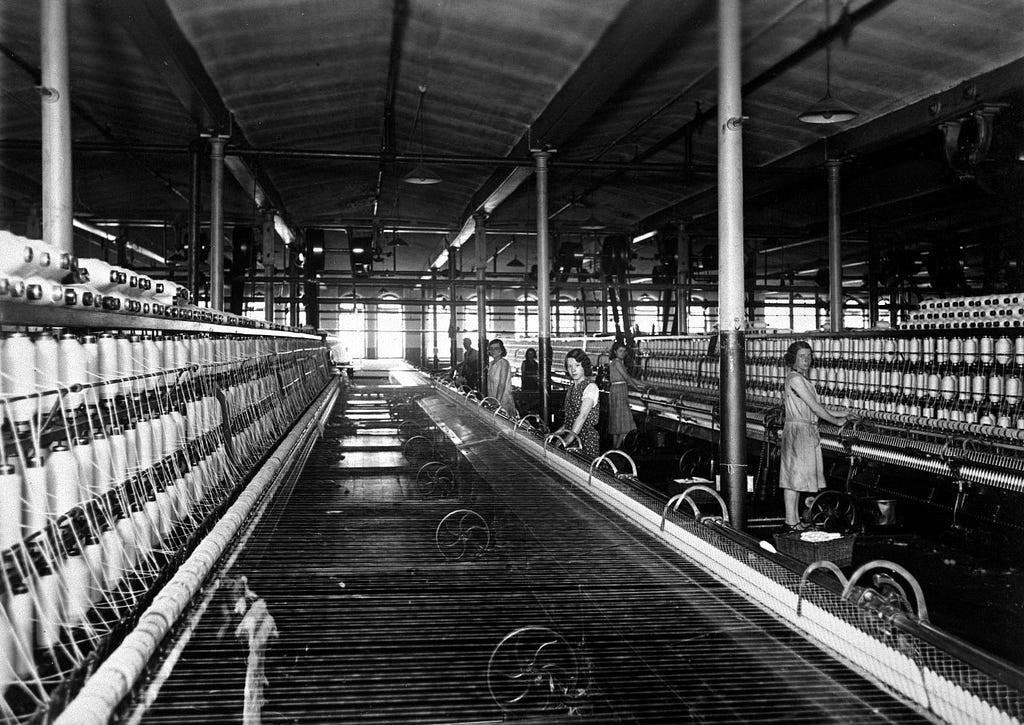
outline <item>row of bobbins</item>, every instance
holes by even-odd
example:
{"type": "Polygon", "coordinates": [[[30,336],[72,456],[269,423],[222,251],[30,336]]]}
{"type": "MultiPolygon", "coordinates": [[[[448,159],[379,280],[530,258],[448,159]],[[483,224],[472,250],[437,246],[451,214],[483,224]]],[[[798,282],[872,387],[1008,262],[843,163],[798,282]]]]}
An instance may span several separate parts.
{"type": "Polygon", "coordinates": [[[34,338],[16,332],[3,339],[3,409],[8,410],[14,436],[0,454],[0,547],[4,552],[3,586],[0,593],[0,690],[15,693],[35,689],[37,697],[46,689],[38,684],[45,663],[72,661],[111,628],[95,613],[101,609],[116,620],[138,597],[126,583],[150,576],[182,541],[181,529],[193,529],[239,478],[239,465],[254,462],[330,375],[325,351],[307,342],[244,337],[175,336],[135,340],[107,333],[80,337],[46,331],[34,338]],[[61,382],[96,379],[83,389],[51,387],[53,370],[34,376],[33,389],[18,389],[24,359],[37,369],[43,358],[60,357],[56,374],[61,382]],[[43,413],[59,397],[56,439],[44,446],[43,413]],[[32,413],[13,413],[16,404],[29,400],[34,404],[32,413]],[[213,393],[212,380],[216,380],[225,401],[223,407],[213,393]],[[233,429],[233,452],[228,450],[227,428],[233,429]],[[58,533],[39,537],[46,526],[58,533]]]}

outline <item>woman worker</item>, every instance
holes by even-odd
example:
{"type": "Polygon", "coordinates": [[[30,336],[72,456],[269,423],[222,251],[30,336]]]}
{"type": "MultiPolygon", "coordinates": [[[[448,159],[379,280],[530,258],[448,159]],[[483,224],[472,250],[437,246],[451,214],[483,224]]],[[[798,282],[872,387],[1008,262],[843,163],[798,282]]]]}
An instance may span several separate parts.
{"type": "Polygon", "coordinates": [[[599,454],[599,435],[596,427],[599,415],[599,388],[591,379],[592,369],[591,360],[581,348],[574,348],[566,354],[565,366],[571,382],[565,396],[563,427],[554,433],[561,436],[567,445],[578,439],[584,455],[592,459],[599,454]]]}
{"type": "Polygon", "coordinates": [[[510,416],[516,417],[518,414],[512,392],[511,375],[511,367],[506,358],[507,353],[503,343],[499,338],[489,341],[487,352],[491,360],[487,368],[487,393],[497,399],[500,407],[504,409],[510,416]]]}
{"type": "Polygon", "coordinates": [[[798,507],[801,492],[817,492],[825,487],[822,456],[817,425],[819,418],[838,426],[844,425],[849,417],[849,413],[834,414],[821,406],[813,386],[806,377],[812,362],[812,350],[806,341],[796,341],[790,345],[783,360],[789,369],[786,376],[784,392],[785,424],[782,433],[780,449],[781,454],[780,485],[784,493],[785,515],[785,530],[804,530],[799,518],[798,507]]]}
{"type": "Polygon", "coordinates": [[[629,432],[637,428],[629,405],[628,388],[651,390],[650,386],[631,377],[626,369],[625,360],[628,353],[628,347],[623,341],[615,341],[611,347],[609,367],[609,403],[607,432],[612,437],[612,447],[618,449],[629,432]]]}
{"type": "Polygon", "coordinates": [[[524,359],[521,365],[520,371],[521,381],[521,390],[533,392],[539,389],[539,363],[536,349],[531,347],[526,350],[524,359]]]}

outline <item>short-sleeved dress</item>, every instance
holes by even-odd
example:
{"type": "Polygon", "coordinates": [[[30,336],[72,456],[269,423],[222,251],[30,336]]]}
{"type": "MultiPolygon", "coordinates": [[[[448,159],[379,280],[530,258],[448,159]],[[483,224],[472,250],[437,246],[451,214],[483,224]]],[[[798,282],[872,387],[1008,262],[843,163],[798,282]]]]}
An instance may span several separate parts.
{"type": "Polygon", "coordinates": [[[518,413],[512,392],[510,363],[502,357],[489,363],[487,370],[488,393],[498,399],[500,407],[510,414],[517,417],[518,413]],[[500,398],[496,394],[503,376],[506,380],[504,392],[500,398]]]}
{"type": "Polygon", "coordinates": [[[808,492],[814,492],[825,488],[822,454],[818,429],[818,417],[793,390],[798,386],[817,401],[817,396],[812,385],[799,373],[790,370],[786,378],[784,401],[785,411],[785,423],[782,433],[780,448],[781,455],[780,488],[808,492]]]}
{"type": "Polygon", "coordinates": [[[589,458],[593,458],[599,455],[599,435],[596,427],[599,419],[599,411],[598,400],[599,390],[596,384],[585,378],[581,381],[572,382],[565,396],[564,409],[564,427],[571,429],[582,408],[584,397],[591,399],[594,403],[586,418],[578,436],[583,454],[589,458]]]}
{"type": "Polygon", "coordinates": [[[610,386],[609,391],[609,404],[607,433],[611,435],[623,435],[637,428],[629,406],[627,374],[622,360],[614,359],[608,365],[610,386]]]}

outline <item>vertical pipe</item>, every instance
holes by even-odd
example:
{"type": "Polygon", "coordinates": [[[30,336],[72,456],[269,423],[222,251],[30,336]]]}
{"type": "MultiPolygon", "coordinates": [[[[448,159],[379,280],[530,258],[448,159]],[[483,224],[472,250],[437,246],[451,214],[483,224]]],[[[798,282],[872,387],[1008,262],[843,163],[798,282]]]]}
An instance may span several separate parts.
{"type": "Polygon", "coordinates": [[[868,274],[868,305],[869,327],[874,328],[878,325],[879,319],[878,279],[879,273],[879,249],[874,239],[870,241],[868,255],[869,255],[868,274]]]}
{"type": "Polygon", "coordinates": [[[274,218],[273,212],[265,212],[262,227],[262,256],[265,276],[264,287],[264,320],[268,322],[274,322],[274,287],[273,278],[275,269],[274,262],[275,233],[274,218]]]}
{"type": "Polygon", "coordinates": [[[187,279],[187,285],[192,297],[192,302],[198,305],[200,293],[199,275],[200,259],[201,209],[202,208],[200,161],[202,149],[202,141],[197,139],[192,141],[189,148],[190,164],[190,190],[188,227],[189,225],[189,245],[187,279]]]}
{"type": "MultiPolygon", "coordinates": [[[[428,363],[427,348],[427,317],[426,306],[425,304],[420,307],[420,366],[426,371],[428,363]]],[[[426,300],[427,294],[427,290],[426,286],[421,286],[421,300],[426,300]]]]}
{"type": "Polygon", "coordinates": [[[689,268],[689,240],[685,230],[684,224],[680,221],[677,228],[677,281],[676,300],[677,304],[675,332],[683,335],[688,334],[688,312],[690,292],[687,282],[687,276],[689,268]]]}
{"type": "Polygon", "coordinates": [[[217,310],[224,310],[224,271],[223,267],[224,251],[223,218],[223,184],[225,139],[215,136],[210,139],[211,149],[211,217],[209,262],[210,274],[210,308],[217,310]]]}
{"type": "Polygon", "coordinates": [[[432,298],[431,317],[433,364],[433,372],[439,371],[438,346],[438,323],[437,282],[436,271],[431,281],[431,292],[432,298]]]}
{"type": "Polygon", "coordinates": [[[550,284],[549,271],[551,267],[548,228],[548,173],[547,162],[551,152],[546,150],[533,150],[533,154],[536,163],[537,223],[537,242],[538,246],[537,261],[538,346],[541,402],[541,415],[545,425],[551,426],[550,409],[551,338],[550,327],[550,284]]]}
{"type": "Polygon", "coordinates": [[[287,254],[287,270],[289,289],[289,325],[293,327],[297,327],[299,318],[299,272],[297,255],[293,251],[287,254]]]}
{"type": "Polygon", "coordinates": [[[478,358],[478,377],[480,381],[479,389],[482,396],[488,394],[487,387],[487,346],[488,342],[486,322],[486,291],[483,283],[485,279],[486,265],[486,215],[479,212],[473,215],[475,224],[476,260],[475,264],[477,284],[476,290],[477,300],[478,358]]]}
{"type": "Polygon", "coordinates": [[[70,104],[68,31],[68,0],[43,0],[40,4],[41,77],[42,193],[43,239],[63,252],[73,256],[73,225],[71,125],[70,104]]]}
{"type": "Polygon", "coordinates": [[[456,278],[455,255],[456,250],[452,246],[448,245],[448,265],[449,299],[450,320],[449,325],[450,351],[450,366],[453,372],[455,371],[458,363],[458,312],[456,302],[456,278]]]}
{"type": "Polygon", "coordinates": [[[841,255],[840,200],[840,172],[841,160],[831,159],[826,162],[828,185],[828,237],[829,287],[830,332],[839,332],[843,330],[843,275],[841,255]]]}
{"type": "Polygon", "coordinates": [[[728,493],[730,514],[734,527],[744,529],[746,525],[745,499],[746,491],[746,430],[744,366],[744,341],[745,283],[744,278],[742,142],[741,76],[740,42],[741,30],[741,0],[719,0],[718,210],[720,337],[721,373],[720,403],[721,411],[721,480],[728,493]]]}

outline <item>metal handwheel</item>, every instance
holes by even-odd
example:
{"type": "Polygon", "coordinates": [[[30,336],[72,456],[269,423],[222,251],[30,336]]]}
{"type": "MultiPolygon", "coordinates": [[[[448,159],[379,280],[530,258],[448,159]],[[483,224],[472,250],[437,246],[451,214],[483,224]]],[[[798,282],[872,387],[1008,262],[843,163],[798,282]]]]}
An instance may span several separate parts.
{"type": "Polygon", "coordinates": [[[558,633],[546,627],[528,626],[516,630],[505,637],[492,652],[487,669],[487,680],[492,699],[505,712],[531,712],[565,709],[572,712],[586,693],[585,674],[581,665],[581,658],[573,647],[558,633]]]}
{"type": "Polygon", "coordinates": [[[435,532],[435,542],[438,550],[445,559],[452,561],[468,558],[479,558],[488,550],[491,540],[490,530],[485,520],[477,512],[467,509],[458,509],[448,514],[440,521],[435,532]]]}

